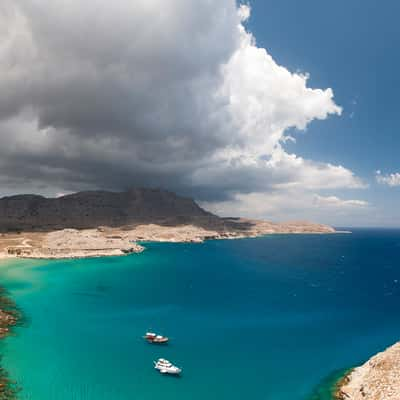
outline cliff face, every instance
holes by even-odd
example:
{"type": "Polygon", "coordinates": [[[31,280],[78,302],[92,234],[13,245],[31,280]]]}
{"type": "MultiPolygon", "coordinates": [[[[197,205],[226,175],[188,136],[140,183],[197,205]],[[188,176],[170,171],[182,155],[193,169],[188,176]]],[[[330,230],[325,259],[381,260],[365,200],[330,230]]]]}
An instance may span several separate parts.
{"type": "Polygon", "coordinates": [[[152,189],[133,189],[126,192],[111,192],[101,191],[81,192],[57,198],[49,198],[33,195],[19,195],[0,199],[0,231],[30,230],[50,230],[66,228],[94,228],[102,225],[111,226],[121,226],[139,222],[146,222],[169,218],[207,217],[213,219],[218,217],[212,215],[201,208],[191,199],[178,196],[168,191],[152,189]]]}
{"type": "Polygon", "coordinates": [[[336,397],[339,400],[400,400],[400,342],[382,352],[377,354],[360,367],[354,369],[344,380],[342,385],[338,390],[336,397]]]}

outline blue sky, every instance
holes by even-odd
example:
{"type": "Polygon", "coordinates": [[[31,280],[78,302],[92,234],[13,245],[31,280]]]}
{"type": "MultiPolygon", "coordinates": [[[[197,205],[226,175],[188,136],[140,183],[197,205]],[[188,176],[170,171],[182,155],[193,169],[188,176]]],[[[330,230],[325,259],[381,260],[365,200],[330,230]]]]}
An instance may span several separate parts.
{"type": "MultiPolygon", "coordinates": [[[[278,63],[284,65],[292,71],[300,70],[310,74],[309,86],[314,87],[332,87],[337,104],[343,107],[343,115],[333,116],[323,121],[313,121],[304,132],[296,133],[296,144],[290,143],[285,147],[307,158],[344,165],[349,168],[369,184],[370,188],[354,191],[354,195],[368,201],[373,209],[370,214],[365,215],[366,224],[400,226],[400,212],[398,208],[400,197],[400,187],[389,187],[376,182],[375,171],[379,169],[386,174],[400,171],[399,155],[400,145],[399,125],[400,55],[400,2],[392,0],[381,1],[367,0],[340,0],[333,2],[310,0],[299,2],[291,0],[251,0],[252,16],[247,24],[257,39],[257,44],[268,49],[278,63]]],[[[363,224],[357,220],[355,224],[363,224]]]]}

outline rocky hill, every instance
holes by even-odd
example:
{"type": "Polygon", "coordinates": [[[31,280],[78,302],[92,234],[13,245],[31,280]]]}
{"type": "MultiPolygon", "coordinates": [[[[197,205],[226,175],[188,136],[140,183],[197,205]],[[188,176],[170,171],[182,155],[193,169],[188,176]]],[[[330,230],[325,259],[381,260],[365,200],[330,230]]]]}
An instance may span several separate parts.
{"type": "Polygon", "coordinates": [[[328,226],[306,222],[290,222],[282,223],[236,218],[221,218],[202,209],[192,200],[164,190],[146,189],[134,189],[124,192],[111,192],[101,191],[81,192],[57,198],[49,198],[33,195],[23,195],[0,198],[0,258],[9,257],[48,258],[87,257],[124,254],[143,251],[143,247],[136,243],[142,241],[181,242],[201,242],[208,239],[228,239],[250,237],[278,233],[334,233],[334,229],[328,226]]]}
{"type": "Polygon", "coordinates": [[[218,218],[199,207],[192,199],[179,196],[171,192],[157,189],[134,189],[124,192],[95,191],[81,192],[57,198],[47,198],[35,195],[17,195],[0,199],[0,230],[4,232],[21,230],[25,231],[40,230],[44,231],[67,228],[95,228],[99,226],[123,226],[135,223],[153,222],[162,219],[175,218],[182,219],[200,217],[218,220],[218,218]]]}

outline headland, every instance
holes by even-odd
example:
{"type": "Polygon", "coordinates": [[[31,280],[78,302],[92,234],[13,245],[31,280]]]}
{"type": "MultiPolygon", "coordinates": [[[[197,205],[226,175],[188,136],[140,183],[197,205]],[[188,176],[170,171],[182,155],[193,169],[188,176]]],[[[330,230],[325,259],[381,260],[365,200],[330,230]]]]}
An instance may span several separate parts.
{"type": "Polygon", "coordinates": [[[284,223],[238,218],[221,218],[202,209],[194,200],[161,189],[134,189],[124,192],[111,192],[101,191],[81,192],[56,198],[49,198],[33,195],[22,195],[0,198],[0,257],[51,258],[64,258],[120,255],[141,252],[144,248],[137,242],[146,241],[171,242],[202,242],[208,239],[230,239],[252,237],[269,234],[302,233],[335,233],[331,226],[306,222],[288,222],[284,223]]]}

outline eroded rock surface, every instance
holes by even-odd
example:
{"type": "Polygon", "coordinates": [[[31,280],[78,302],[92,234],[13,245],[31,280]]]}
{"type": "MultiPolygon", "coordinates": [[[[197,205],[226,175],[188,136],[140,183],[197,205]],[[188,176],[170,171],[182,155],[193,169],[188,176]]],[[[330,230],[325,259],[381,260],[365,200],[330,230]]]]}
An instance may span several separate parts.
{"type": "Polygon", "coordinates": [[[337,393],[337,399],[344,400],[400,400],[400,343],[397,343],[384,351],[374,356],[361,366],[354,369],[344,380],[337,393]]]}

